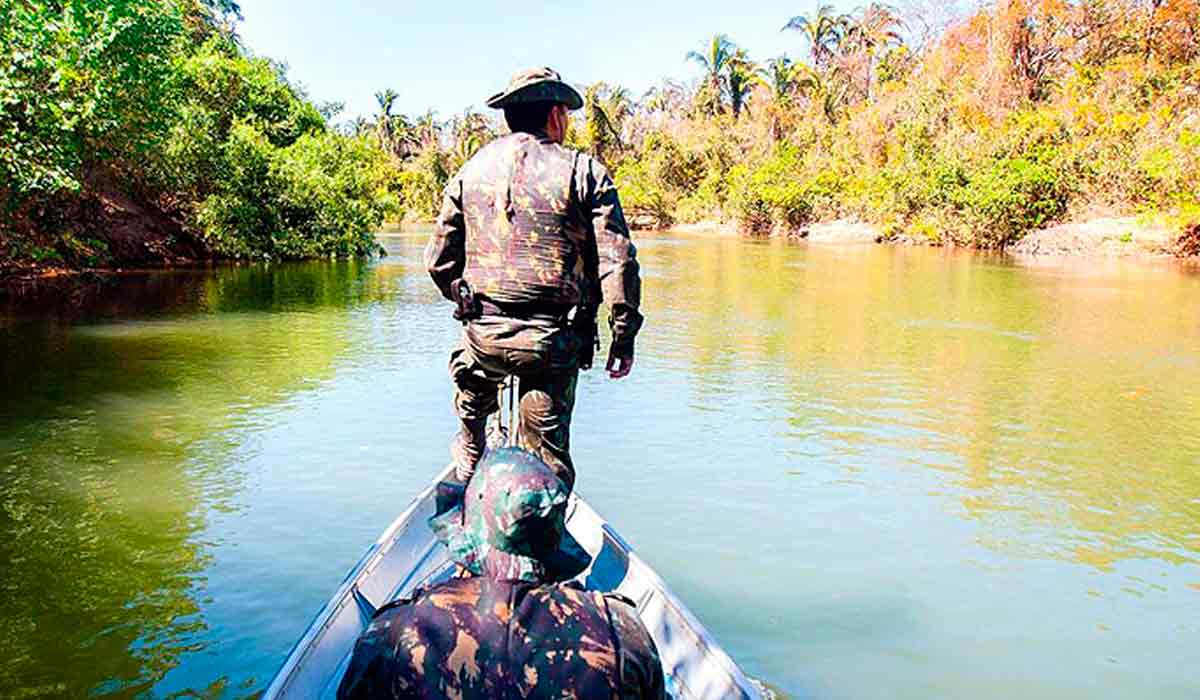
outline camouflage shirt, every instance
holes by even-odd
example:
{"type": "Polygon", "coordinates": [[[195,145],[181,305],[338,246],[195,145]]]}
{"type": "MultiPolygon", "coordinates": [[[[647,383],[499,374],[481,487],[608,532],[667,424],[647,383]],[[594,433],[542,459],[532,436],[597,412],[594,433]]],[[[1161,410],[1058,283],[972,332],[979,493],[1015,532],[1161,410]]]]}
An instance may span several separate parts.
{"type": "Polygon", "coordinates": [[[413,698],[423,700],[461,699],[572,698],[579,700],[666,700],[663,672],[654,643],[628,601],[585,590],[575,583],[544,584],[475,577],[457,578],[382,609],[359,640],[338,690],[338,700],[413,698]]]}
{"type": "Polygon", "coordinates": [[[613,309],[611,323],[615,344],[631,346],[641,321],[639,267],[614,183],[605,168],[592,157],[557,144],[544,135],[517,132],[492,141],[471,158],[446,187],[436,230],[425,251],[426,266],[443,295],[449,300],[451,283],[462,277],[474,291],[499,304],[543,303],[567,307],[586,299],[598,303],[597,290],[613,309]]]}

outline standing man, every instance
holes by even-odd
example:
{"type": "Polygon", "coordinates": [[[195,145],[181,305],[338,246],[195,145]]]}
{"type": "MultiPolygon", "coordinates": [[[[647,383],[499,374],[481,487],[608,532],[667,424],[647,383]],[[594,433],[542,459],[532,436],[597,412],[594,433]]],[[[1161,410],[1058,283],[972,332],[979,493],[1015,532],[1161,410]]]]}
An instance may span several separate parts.
{"type": "Polygon", "coordinates": [[[487,417],[498,410],[498,387],[509,374],[520,377],[520,433],[522,445],[550,465],[570,489],[576,476],[569,452],[569,434],[578,370],[591,367],[597,308],[601,300],[610,304],[612,339],[606,369],[614,380],[628,375],[633,365],[635,336],[641,325],[639,268],[614,183],[605,168],[592,157],[563,147],[570,111],[582,107],[582,96],[549,67],[519,72],[504,91],[487,100],[488,107],[502,109],[511,134],[492,141],[467,162],[446,187],[437,228],[425,251],[426,267],[443,295],[458,305],[454,316],[465,323],[462,341],[450,356],[450,373],[455,387],[454,404],[462,425],[451,450],[458,479],[467,482],[484,450],[487,417]]]}

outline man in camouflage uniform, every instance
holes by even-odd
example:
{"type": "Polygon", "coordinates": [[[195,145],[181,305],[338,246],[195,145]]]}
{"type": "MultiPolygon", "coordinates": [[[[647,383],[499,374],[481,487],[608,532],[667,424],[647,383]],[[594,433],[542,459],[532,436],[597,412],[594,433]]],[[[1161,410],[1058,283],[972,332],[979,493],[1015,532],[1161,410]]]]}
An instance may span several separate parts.
{"type": "Polygon", "coordinates": [[[592,157],[563,147],[569,110],[582,107],[582,97],[548,67],[518,73],[505,91],[489,98],[488,106],[503,109],[511,134],[492,141],[471,158],[447,185],[436,230],[425,251],[426,266],[444,297],[460,303],[457,315],[465,322],[462,344],[451,354],[450,371],[455,387],[454,405],[462,424],[451,450],[458,478],[465,483],[485,448],[486,418],[497,410],[497,388],[508,374],[520,377],[520,432],[522,445],[544,459],[572,489],[576,475],[569,453],[569,431],[581,350],[589,368],[596,306],[602,299],[611,305],[612,342],[606,367],[612,379],[627,376],[633,365],[634,338],[641,324],[639,267],[615,187],[606,169],[592,157]]]}
{"type": "Polygon", "coordinates": [[[569,490],[548,466],[529,453],[514,447],[491,451],[467,486],[440,484],[437,514],[430,518],[430,526],[467,573],[381,608],[358,641],[337,693],[339,700],[575,698],[579,700],[666,700],[662,666],[654,642],[627,598],[586,590],[570,580],[586,569],[591,559],[565,530],[564,521],[569,490]]]}

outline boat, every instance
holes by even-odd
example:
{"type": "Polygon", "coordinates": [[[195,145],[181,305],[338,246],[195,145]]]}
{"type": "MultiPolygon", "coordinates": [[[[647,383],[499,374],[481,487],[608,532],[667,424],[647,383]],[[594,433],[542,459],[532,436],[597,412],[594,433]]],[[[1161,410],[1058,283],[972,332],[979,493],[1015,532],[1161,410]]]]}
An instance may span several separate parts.
{"type": "MultiPolygon", "coordinates": [[[[263,696],[265,700],[326,700],[334,698],[358,636],[366,628],[377,609],[392,600],[449,578],[455,568],[446,549],[427,527],[427,519],[434,514],[436,485],[450,474],[448,469],[414,500],[362,557],[292,650],[263,696]]],[[[764,699],[771,696],[762,686],[747,677],[657,574],[610,525],[578,495],[573,493],[568,504],[567,528],[593,558],[592,564],[576,579],[589,589],[622,594],[636,603],[638,614],[656,643],[663,666],[668,695],[677,700],[764,699]]]]}

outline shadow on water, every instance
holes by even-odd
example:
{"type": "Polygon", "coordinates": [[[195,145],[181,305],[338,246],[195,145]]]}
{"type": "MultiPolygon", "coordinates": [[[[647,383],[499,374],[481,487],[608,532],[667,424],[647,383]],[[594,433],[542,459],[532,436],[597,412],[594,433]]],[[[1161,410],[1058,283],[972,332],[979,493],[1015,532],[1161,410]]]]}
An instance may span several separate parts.
{"type": "MultiPolygon", "coordinates": [[[[241,476],[224,465],[246,432],[234,429],[259,411],[331,376],[337,359],[349,350],[345,309],[373,299],[371,266],[357,263],[319,263],[174,271],[122,277],[87,291],[58,297],[33,315],[9,314],[0,330],[1,381],[5,389],[0,401],[0,616],[0,696],[13,698],[100,695],[133,696],[148,690],[186,654],[199,651],[208,546],[197,538],[213,500],[228,499],[241,476]]],[[[219,678],[209,694],[219,696],[226,690],[219,678]]]]}

